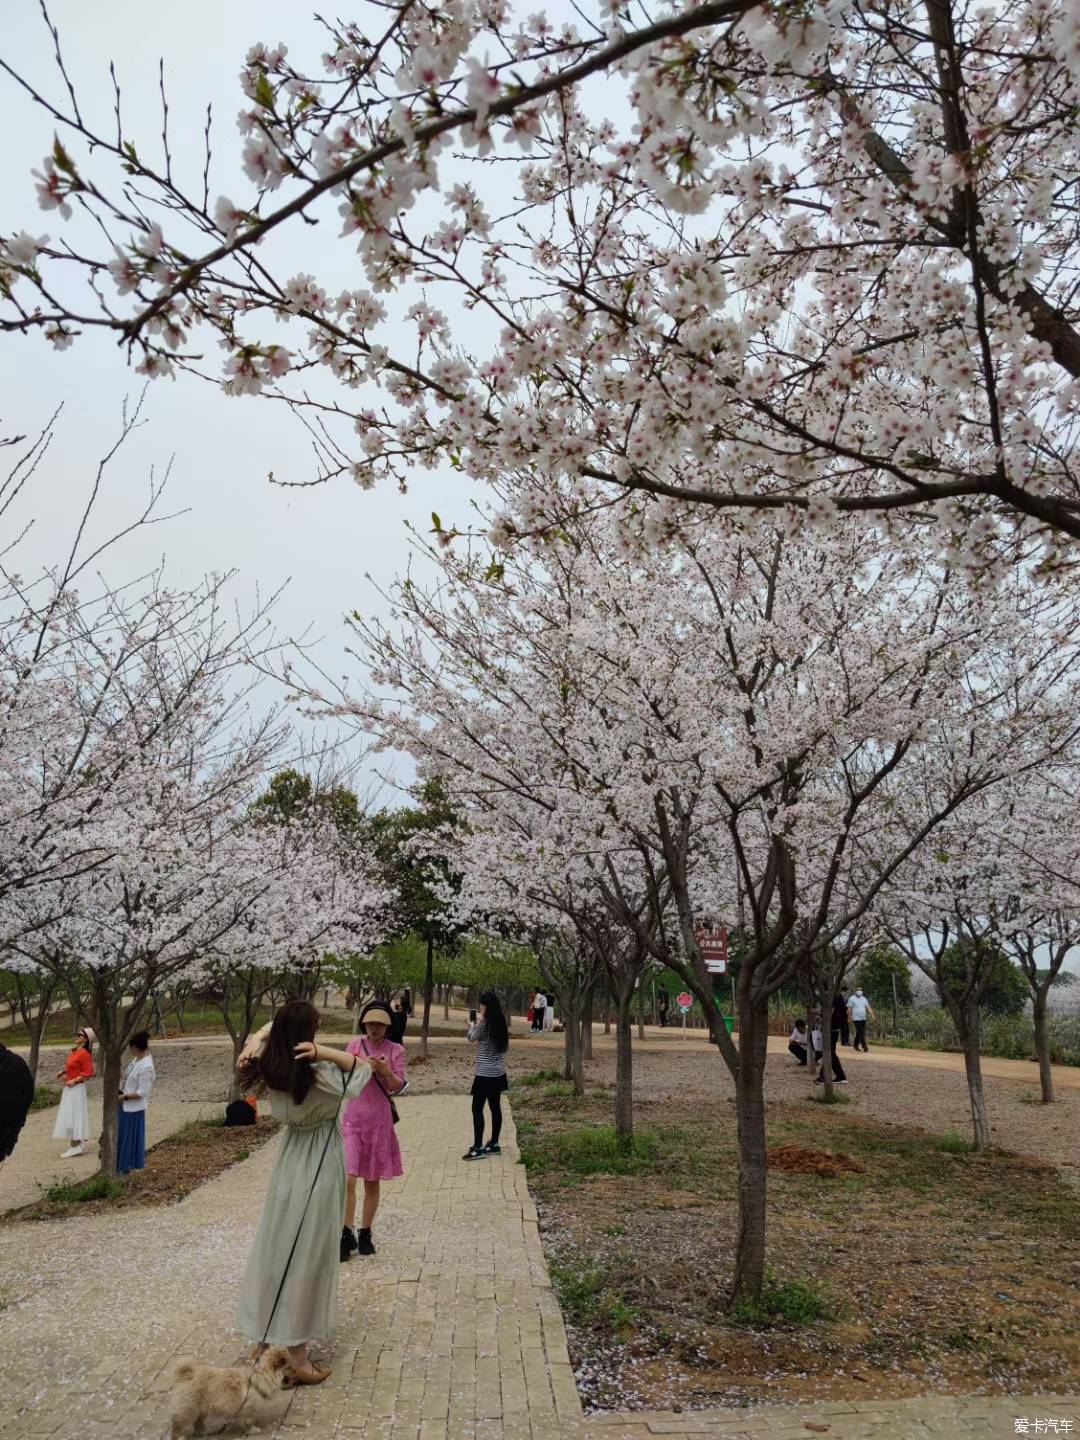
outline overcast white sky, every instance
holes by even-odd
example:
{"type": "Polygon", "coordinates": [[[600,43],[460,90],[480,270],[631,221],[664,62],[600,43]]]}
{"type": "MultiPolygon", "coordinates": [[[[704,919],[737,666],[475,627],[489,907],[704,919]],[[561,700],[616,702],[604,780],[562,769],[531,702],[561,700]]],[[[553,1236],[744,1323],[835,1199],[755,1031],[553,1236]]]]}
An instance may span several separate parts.
{"type": "MultiPolygon", "coordinates": [[[[347,480],[296,492],[269,485],[267,473],[302,479],[314,473],[307,436],[283,406],[255,398],[230,398],[208,383],[183,376],[151,385],[144,410],[148,421],[115,462],[97,520],[102,532],[128,519],[144,496],[149,468],[175,460],[166,507],[190,512],[112,553],[104,567],[110,580],[127,579],[164,554],[172,583],[192,583],[209,571],[239,570],[238,593],[246,597],[291,582],[277,613],[281,631],[321,635],[319,658],[331,675],[345,673],[343,613],[378,604],[364,572],[385,586],[406,561],[405,520],[429,529],[431,510],[462,516],[469,491],[457,476],[422,473],[411,493],[403,498],[392,483],[364,493],[347,480]]],[[[108,61],[115,60],[122,87],[126,128],[149,141],[159,136],[158,59],[164,57],[174,164],[190,173],[201,171],[203,118],[208,100],[214,105],[218,181],[211,191],[241,198],[252,191],[239,174],[236,116],[244,100],[237,79],[243,57],[254,40],[283,41],[313,69],[324,46],[310,10],[281,0],[264,0],[256,7],[192,0],[176,6],[150,6],[130,0],[53,0],[51,7],[87,118],[108,129],[112,106],[108,61]]],[[[37,523],[19,561],[22,572],[58,559],[96,463],[118,433],[122,398],[138,396],[141,384],[112,338],[89,334],[66,352],[56,352],[40,336],[4,338],[0,346],[0,434],[36,432],[60,400],[65,407],[47,463],[7,535],[32,513],[37,523]]],[[[0,120],[7,142],[0,150],[0,232],[62,233],[63,221],[37,208],[31,173],[51,147],[54,122],[0,74],[0,120]]],[[[7,0],[1,46],[5,58],[58,100],[62,94],[37,0],[7,0]]],[[[330,202],[318,227],[300,227],[286,242],[295,247],[295,269],[331,277],[329,286],[365,283],[351,246],[340,240],[335,206],[330,202]]]]}

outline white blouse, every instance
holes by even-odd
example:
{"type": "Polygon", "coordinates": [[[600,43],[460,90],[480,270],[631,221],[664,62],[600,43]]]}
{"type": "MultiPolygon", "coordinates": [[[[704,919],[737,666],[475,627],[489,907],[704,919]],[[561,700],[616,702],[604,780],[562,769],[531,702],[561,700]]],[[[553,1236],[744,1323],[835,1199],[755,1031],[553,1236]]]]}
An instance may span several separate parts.
{"type": "Polygon", "coordinates": [[[122,1090],[125,1095],[137,1094],[138,1098],[133,1100],[122,1100],[122,1108],[127,1113],[146,1111],[148,1099],[155,1080],[155,1069],[152,1057],[148,1055],[129,1062],[125,1075],[122,1090]]]}

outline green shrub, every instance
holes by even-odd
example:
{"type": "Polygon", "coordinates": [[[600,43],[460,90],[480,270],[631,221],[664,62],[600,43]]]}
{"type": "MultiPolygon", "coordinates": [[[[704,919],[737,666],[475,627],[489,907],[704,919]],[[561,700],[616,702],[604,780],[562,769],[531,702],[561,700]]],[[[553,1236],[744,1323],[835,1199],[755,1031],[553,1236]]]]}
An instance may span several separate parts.
{"type": "Polygon", "coordinates": [[[612,1126],[606,1125],[571,1126],[565,1129],[527,1138],[521,1149],[523,1164],[537,1172],[554,1171],[584,1175],[598,1173],[632,1174],[655,1168],[660,1152],[659,1136],[648,1131],[635,1133],[628,1141],[620,1140],[612,1126]]]}
{"type": "Polygon", "coordinates": [[[118,1177],[99,1173],[85,1180],[56,1183],[45,1190],[45,1197],[48,1201],[56,1203],[79,1203],[102,1199],[115,1199],[124,1192],[124,1181],[118,1177]]]}
{"type": "Polygon", "coordinates": [[[542,1085],[548,1082],[555,1082],[562,1081],[564,1077],[561,1071],[556,1069],[547,1069],[527,1074],[516,1079],[515,1083],[520,1086],[531,1087],[542,1085]]]}
{"type": "Polygon", "coordinates": [[[38,1085],[35,1090],[30,1108],[30,1113],[53,1108],[59,1104],[62,1092],[60,1088],[47,1085],[38,1085]]]}
{"type": "Polygon", "coordinates": [[[732,1309],[732,1319],[738,1323],[753,1326],[765,1326],[781,1323],[796,1325],[809,1325],[826,1315],[830,1309],[824,1297],[810,1282],[799,1280],[778,1283],[771,1272],[767,1272],[764,1286],[759,1296],[741,1298],[732,1309]]]}

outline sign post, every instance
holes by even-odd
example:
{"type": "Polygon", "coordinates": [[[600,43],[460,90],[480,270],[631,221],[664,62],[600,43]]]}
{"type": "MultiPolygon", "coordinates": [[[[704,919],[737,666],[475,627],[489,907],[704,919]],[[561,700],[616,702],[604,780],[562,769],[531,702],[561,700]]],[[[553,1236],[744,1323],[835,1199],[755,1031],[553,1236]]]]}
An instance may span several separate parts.
{"type": "Polygon", "coordinates": [[[693,1004],[693,997],[689,992],[683,991],[676,996],[676,1002],[682,1014],[682,1028],[684,1035],[686,1030],[686,1017],[693,1004]]]}

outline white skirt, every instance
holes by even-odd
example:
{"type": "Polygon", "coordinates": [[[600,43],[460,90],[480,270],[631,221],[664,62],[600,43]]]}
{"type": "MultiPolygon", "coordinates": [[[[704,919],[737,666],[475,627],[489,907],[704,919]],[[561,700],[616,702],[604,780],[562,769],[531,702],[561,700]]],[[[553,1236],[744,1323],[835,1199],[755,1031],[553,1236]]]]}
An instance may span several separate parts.
{"type": "Polygon", "coordinates": [[[90,1139],[89,1111],[86,1082],[76,1085],[64,1087],[53,1132],[53,1139],[69,1139],[74,1142],[81,1142],[90,1139]]]}

